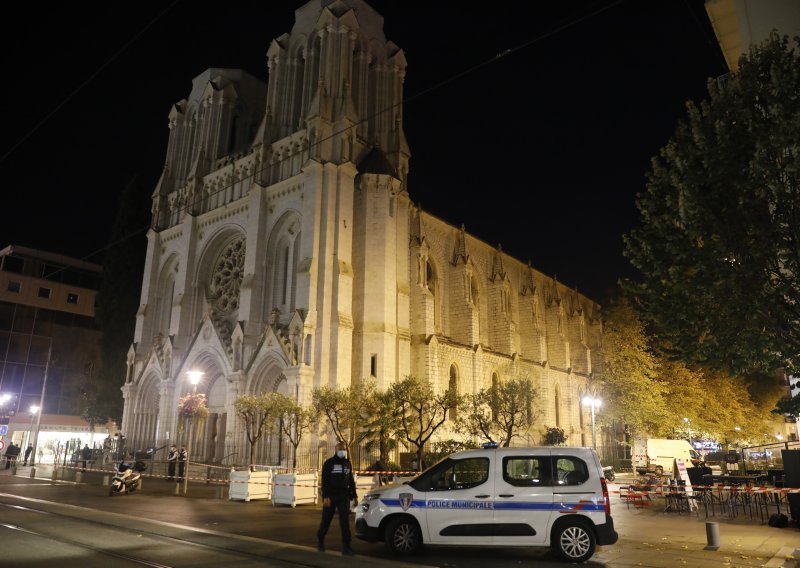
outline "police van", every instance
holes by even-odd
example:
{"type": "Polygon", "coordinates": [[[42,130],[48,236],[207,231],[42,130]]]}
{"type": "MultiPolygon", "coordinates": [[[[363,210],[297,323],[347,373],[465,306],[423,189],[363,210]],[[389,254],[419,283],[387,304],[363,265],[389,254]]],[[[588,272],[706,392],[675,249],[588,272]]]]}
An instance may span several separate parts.
{"type": "Polygon", "coordinates": [[[366,494],[356,509],[355,536],[370,542],[382,541],[389,550],[402,556],[419,551],[424,543],[434,545],[520,547],[552,547],[563,559],[573,562],[583,562],[592,556],[597,545],[613,545],[618,539],[610,512],[610,501],[599,458],[592,448],[559,447],[501,448],[489,443],[482,448],[452,454],[404,484],[381,487],[366,494]]]}

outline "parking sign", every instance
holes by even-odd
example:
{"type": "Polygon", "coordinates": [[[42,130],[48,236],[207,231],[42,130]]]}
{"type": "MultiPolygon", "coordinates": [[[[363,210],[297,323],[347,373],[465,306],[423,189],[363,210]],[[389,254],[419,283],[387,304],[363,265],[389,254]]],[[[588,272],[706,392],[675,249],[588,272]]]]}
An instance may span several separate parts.
{"type": "Polygon", "coordinates": [[[7,435],[8,429],[8,425],[6,424],[2,425],[0,425],[0,436],[4,436],[7,435]]]}

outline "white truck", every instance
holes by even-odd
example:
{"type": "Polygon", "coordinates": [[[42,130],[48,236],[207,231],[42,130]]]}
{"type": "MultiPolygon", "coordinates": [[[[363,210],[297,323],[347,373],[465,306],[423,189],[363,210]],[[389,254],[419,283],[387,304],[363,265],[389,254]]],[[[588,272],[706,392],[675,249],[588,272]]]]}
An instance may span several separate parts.
{"type": "Polygon", "coordinates": [[[674,470],[675,459],[682,459],[688,468],[702,465],[703,461],[700,453],[691,447],[688,441],[681,440],[635,437],[634,442],[632,456],[635,471],[641,474],[652,473],[674,477],[674,470]]]}

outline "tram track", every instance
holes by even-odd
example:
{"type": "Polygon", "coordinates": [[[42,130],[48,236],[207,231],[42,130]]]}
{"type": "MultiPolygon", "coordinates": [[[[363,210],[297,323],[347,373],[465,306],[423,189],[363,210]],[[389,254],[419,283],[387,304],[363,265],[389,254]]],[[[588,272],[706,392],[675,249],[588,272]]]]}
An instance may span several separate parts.
{"type": "MultiPolygon", "coordinates": [[[[74,505],[66,505],[50,501],[0,493],[0,508],[11,510],[24,514],[43,515],[79,524],[83,526],[97,528],[74,531],[78,534],[94,535],[100,529],[121,533],[120,539],[129,538],[142,542],[143,538],[151,542],[182,547],[183,551],[193,555],[214,553],[235,558],[245,562],[250,561],[261,563],[268,561],[270,566],[291,568],[320,566],[315,562],[303,561],[299,558],[279,558],[260,552],[245,550],[253,547],[251,542],[261,540],[236,535],[156,521],[155,528],[149,529],[144,525],[154,522],[146,519],[130,519],[136,526],[127,526],[125,522],[86,517],[87,514],[100,514],[96,510],[74,505]],[[6,499],[20,500],[42,504],[38,507],[10,502],[6,499]],[[163,534],[168,530],[193,536],[187,537],[163,534]],[[52,510],[53,507],[76,511],[74,513],[52,510]],[[198,541],[208,539],[218,543],[198,541]],[[227,545],[218,544],[221,542],[231,543],[227,545]]],[[[24,521],[18,520],[14,522],[0,522],[0,527],[34,538],[76,547],[101,555],[129,562],[136,565],[158,568],[175,568],[175,565],[116,551],[108,547],[98,546],[89,542],[57,534],[55,530],[45,532],[28,527],[24,521]]],[[[288,549],[292,546],[279,543],[281,549],[288,549]]],[[[105,515],[120,516],[118,512],[105,515]]],[[[54,528],[61,523],[54,523],[54,528]]]]}
{"type": "Polygon", "coordinates": [[[0,527],[4,527],[11,530],[24,533],[28,535],[60,543],[78,547],[89,550],[107,556],[123,560],[144,566],[148,566],[154,568],[173,568],[172,566],[135,557],[130,555],[118,553],[110,550],[90,545],[74,540],[34,531],[20,526],[7,523],[0,523],[0,527]]]}

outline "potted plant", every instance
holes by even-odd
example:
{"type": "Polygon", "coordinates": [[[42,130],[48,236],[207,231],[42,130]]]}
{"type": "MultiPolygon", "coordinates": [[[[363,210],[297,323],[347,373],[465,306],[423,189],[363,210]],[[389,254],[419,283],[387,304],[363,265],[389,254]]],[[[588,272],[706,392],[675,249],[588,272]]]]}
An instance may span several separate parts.
{"type": "Polygon", "coordinates": [[[286,504],[293,507],[303,503],[317,503],[318,497],[318,475],[316,471],[301,473],[296,471],[297,463],[297,449],[305,433],[311,431],[317,422],[316,414],[312,408],[305,408],[290,396],[280,395],[282,399],[281,421],[280,422],[282,430],[292,447],[292,471],[284,474],[277,474],[273,476],[272,501],[273,505],[280,504],[286,504]]]}
{"type": "Polygon", "coordinates": [[[263,498],[271,498],[272,472],[268,470],[264,471],[255,471],[255,447],[265,434],[272,432],[283,407],[281,396],[277,393],[264,393],[257,395],[241,395],[234,402],[235,413],[243,421],[249,446],[248,467],[246,471],[231,471],[229,481],[229,499],[241,499],[245,501],[263,498]]]}

